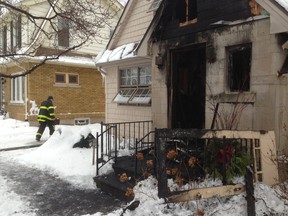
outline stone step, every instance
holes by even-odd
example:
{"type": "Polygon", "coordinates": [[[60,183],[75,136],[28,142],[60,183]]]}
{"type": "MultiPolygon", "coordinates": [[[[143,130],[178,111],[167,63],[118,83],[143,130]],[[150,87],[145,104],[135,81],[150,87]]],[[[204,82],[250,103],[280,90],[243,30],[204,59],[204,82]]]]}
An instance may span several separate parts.
{"type": "Polygon", "coordinates": [[[94,180],[98,188],[107,193],[112,195],[120,200],[128,202],[132,201],[134,199],[134,195],[129,195],[128,190],[130,187],[131,189],[135,186],[135,182],[134,179],[131,178],[130,180],[123,182],[120,181],[120,176],[115,174],[116,173],[110,173],[110,174],[99,176],[94,177],[94,180]]]}

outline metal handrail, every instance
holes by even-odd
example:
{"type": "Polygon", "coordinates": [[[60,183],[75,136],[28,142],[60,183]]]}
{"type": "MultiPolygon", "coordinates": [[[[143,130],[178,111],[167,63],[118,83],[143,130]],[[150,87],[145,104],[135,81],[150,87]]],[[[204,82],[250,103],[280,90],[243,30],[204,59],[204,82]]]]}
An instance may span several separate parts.
{"type": "Polygon", "coordinates": [[[138,139],[144,137],[146,132],[147,133],[152,129],[152,121],[136,121],[134,122],[125,122],[109,123],[105,123],[101,122],[101,134],[97,133],[95,141],[93,145],[93,166],[96,160],[96,175],[100,174],[99,173],[99,169],[112,159],[116,162],[117,160],[118,153],[121,148],[127,148],[125,139],[129,137],[129,144],[128,149],[134,149],[136,145],[132,148],[130,144],[131,139],[137,142],[138,139]],[[121,142],[120,141],[122,138],[124,141],[123,146],[120,146],[121,142]],[[112,144],[114,145],[114,149],[112,148],[112,144]],[[104,156],[108,157],[104,160],[104,156]]]}
{"type": "Polygon", "coordinates": [[[155,131],[151,131],[148,133],[138,141],[136,139],[135,148],[135,166],[134,175],[135,179],[136,179],[138,167],[138,161],[136,156],[138,151],[139,151],[138,145],[141,144],[141,146],[140,150],[143,150],[144,149],[142,143],[143,145],[144,140],[147,138],[148,138],[146,144],[147,142],[149,146],[147,148],[151,147],[155,149],[155,142],[154,138],[152,143],[152,140],[151,143],[149,138],[151,134],[155,135],[155,131]]]}

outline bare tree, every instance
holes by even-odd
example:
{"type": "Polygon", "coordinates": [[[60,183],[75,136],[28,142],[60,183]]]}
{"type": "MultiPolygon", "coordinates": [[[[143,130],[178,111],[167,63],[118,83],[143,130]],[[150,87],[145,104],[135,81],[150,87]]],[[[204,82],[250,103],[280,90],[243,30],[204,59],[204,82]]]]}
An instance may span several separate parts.
{"type": "Polygon", "coordinates": [[[61,56],[66,55],[80,48],[84,45],[86,46],[97,38],[97,40],[108,40],[110,36],[106,28],[112,28],[111,21],[121,9],[119,2],[115,0],[24,0],[20,1],[10,0],[0,0],[0,23],[1,28],[0,55],[0,62],[3,68],[6,62],[12,62],[18,66],[23,68],[22,72],[15,75],[5,73],[0,69],[0,77],[9,78],[14,78],[30,74],[46,62],[50,60],[56,60],[61,56]],[[43,46],[43,41],[49,44],[49,48],[52,48],[53,52],[41,53],[41,60],[31,66],[22,66],[27,59],[35,57],[37,49],[43,46]],[[14,34],[21,31],[22,37],[26,32],[26,44],[21,41],[21,37],[16,37],[14,42],[11,38],[8,45],[2,42],[10,38],[7,35],[7,26],[11,29],[15,29],[14,34]],[[48,4],[48,10],[45,15],[40,15],[39,11],[31,10],[31,4],[48,4]],[[26,30],[27,26],[30,29],[28,34],[26,30]],[[20,21],[21,25],[17,25],[20,21]],[[62,43],[60,47],[58,43],[62,43]],[[71,41],[74,43],[67,42],[71,41]]]}
{"type": "Polygon", "coordinates": [[[211,86],[207,85],[209,90],[211,94],[209,98],[208,103],[210,104],[209,108],[213,113],[213,117],[211,125],[211,129],[221,129],[234,130],[238,129],[238,126],[240,122],[242,114],[247,107],[252,104],[255,98],[255,94],[246,94],[242,92],[238,92],[234,94],[227,94],[223,93],[215,95],[212,92],[211,86]]]}

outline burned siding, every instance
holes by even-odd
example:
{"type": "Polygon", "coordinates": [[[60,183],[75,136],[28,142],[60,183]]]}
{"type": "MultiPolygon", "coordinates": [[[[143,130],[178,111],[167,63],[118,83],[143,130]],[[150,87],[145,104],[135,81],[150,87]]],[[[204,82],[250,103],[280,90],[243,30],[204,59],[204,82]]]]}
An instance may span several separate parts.
{"type": "Polygon", "coordinates": [[[197,10],[197,15],[194,15],[195,11],[196,10],[192,10],[193,14],[192,18],[196,17],[193,21],[186,23],[188,25],[181,25],[182,15],[179,15],[180,11],[178,1],[168,0],[163,2],[163,3],[156,16],[162,16],[153,34],[154,40],[165,40],[179,37],[197,32],[218,28],[225,25],[224,22],[229,22],[239,20],[243,20],[253,16],[252,11],[251,5],[249,0],[221,0],[217,1],[213,0],[198,0],[196,4],[197,10]]]}

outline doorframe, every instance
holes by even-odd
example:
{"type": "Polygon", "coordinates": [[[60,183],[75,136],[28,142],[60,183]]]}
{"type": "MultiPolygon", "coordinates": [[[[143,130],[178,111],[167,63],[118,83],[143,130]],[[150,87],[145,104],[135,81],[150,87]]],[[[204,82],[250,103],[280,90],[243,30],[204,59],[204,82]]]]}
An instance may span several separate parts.
{"type": "MultiPolygon", "coordinates": [[[[175,56],[175,53],[182,53],[190,51],[203,49],[205,52],[205,84],[206,82],[206,64],[207,60],[206,53],[207,52],[206,47],[206,43],[201,43],[197,44],[189,45],[178,48],[174,48],[170,49],[168,53],[168,57],[169,61],[168,62],[167,79],[167,107],[168,105],[167,110],[168,110],[167,114],[167,124],[168,128],[172,129],[173,127],[173,102],[174,86],[173,82],[174,68],[173,56],[175,56]]],[[[203,123],[205,128],[205,118],[203,123]]],[[[204,100],[205,106],[206,108],[206,103],[204,100]]],[[[205,94],[206,96],[206,92],[205,90],[205,94]]]]}

